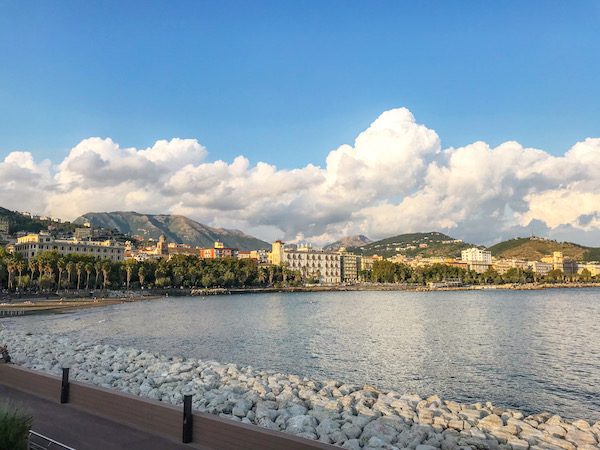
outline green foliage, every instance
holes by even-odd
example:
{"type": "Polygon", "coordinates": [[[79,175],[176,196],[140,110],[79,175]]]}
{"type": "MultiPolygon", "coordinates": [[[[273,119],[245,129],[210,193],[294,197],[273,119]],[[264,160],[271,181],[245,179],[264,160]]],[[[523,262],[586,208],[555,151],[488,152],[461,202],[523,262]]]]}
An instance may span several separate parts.
{"type": "Polygon", "coordinates": [[[0,403],[0,449],[9,449],[13,450],[26,449],[28,434],[32,424],[33,418],[30,414],[22,410],[13,407],[9,404],[5,403],[0,403]]]}
{"type": "Polygon", "coordinates": [[[421,256],[422,257],[460,257],[461,251],[474,246],[463,242],[454,242],[453,238],[438,232],[429,232],[427,233],[414,233],[404,234],[388,238],[359,247],[352,247],[347,250],[361,255],[370,256],[376,254],[386,258],[400,253],[409,257],[421,256]],[[407,250],[406,245],[414,246],[417,248],[407,250]],[[426,247],[420,247],[420,244],[426,244],[426,247]]]}

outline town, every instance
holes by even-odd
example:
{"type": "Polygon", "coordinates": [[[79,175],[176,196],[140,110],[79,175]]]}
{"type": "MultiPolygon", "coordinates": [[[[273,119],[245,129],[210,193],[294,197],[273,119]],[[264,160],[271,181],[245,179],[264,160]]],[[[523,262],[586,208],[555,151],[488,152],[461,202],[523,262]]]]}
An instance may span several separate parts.
{"type": "MultiPolygon", "coordinates": [[[[376,254],[369,256],[342,248],[332,251],[313,248],[310,244],[300,245],[275,241],[270,248],[248,251],[227,247],[217,240],[213,246],[204,248],[168,241],[163,234],[157,241],[138,235],[123,235],[113,230],[85,223],[70,230],[59,230],[60,219],[20,214],[51,223],[46,230],[33,233],[22,230],[11,232],[11,221],[5,217],[0,217],[0,281],[7,290],[114,289],[184,287],[220,287],[334,285],[360,283],[391,283],[409,285],[426,285],[430,288],[449,288],[467,285],[577,281],[588,282],[597,281],[600,273],[600,263],[573,260],[556,251],[536,261],[514,259],[495,259],[489,250],[475,247],[462,250],[459,258],[448,256],[427,257],[417,256],[410,257],[400,252],[386,258],[376,254]]],[[[408,250],[429,245],[417,242],[397,249],[408,250]]]]}

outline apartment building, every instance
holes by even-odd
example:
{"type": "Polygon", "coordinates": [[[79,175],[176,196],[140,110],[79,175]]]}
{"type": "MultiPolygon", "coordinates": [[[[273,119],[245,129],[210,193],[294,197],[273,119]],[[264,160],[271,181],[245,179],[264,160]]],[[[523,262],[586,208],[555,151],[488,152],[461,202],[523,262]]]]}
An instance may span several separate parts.
{"type": "Polygon", "coordinates": [[[300,246],[295,250],[287,250],[284,243],[279,240],[272,244],[271,263],[276,265],[285,264],[292,270],[300,270],[306,278],[313,277],[319,280],[320,283],[341,283],[341,256],[334,252],[327,252],[320,250],[313,250],[311,246],[300,246]]]}
{"type": "Polygon", "coordinates": [[[61,255],[74,254],[88,254],[101,259],[107,258],[114,262],[122,261],[124,259],[125,247],[117,244],[110,240],[100,242],[90,241],[86,241],[82,242],[77,240],[56,239],[49,234],[44,232],[37,234],[29,234],[23,237],[19,237],[17,242],[14,246],[15,251],[20,253],[26,261],[43,252],[57,250],[61,255]]]}

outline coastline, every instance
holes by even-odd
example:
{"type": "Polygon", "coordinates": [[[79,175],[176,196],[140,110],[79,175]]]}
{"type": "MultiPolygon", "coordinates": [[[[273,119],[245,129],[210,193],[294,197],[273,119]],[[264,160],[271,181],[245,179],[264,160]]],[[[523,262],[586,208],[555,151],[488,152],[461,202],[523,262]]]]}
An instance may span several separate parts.
{"type": "Polygon", "coordinates": [[[34,334],[0,327],[0,344],[8,345],[14,362],[18,365],[59,376],[63,367],[70,367],[73,379],[174,404],[181,404],[183,395],[193,395],[193,409],[230,419],[329,443],[349,449],[376,448],[395,449],[408,448],[428,450],[436,448],[457,449],[462,447],[491,449],[578,448],[597,448],[600,435],[600,422],[592,424],[584,420],[567,420],[549,413],[526,414],[487,403],[464,404],[434,396],[423,398],[414,393],[384,392],[368,385],[347,385],[334,380],[313,380],[295,375],[256,370],[248,366],[166,356],[130,348],[76,341],[66,336],[34,334]]]}
{"type": "Polygon", "coordinates": [[[600,283],[548,283],[462,286],[458,287],[431,287],[420,285],[382,284],[366,284],[319,286],[239,288],[185,289],[174,289],[150,291],[111,291],[101,292],[102,297],[96,298],[84,297],[65,292],[64,298],[54,293],[52,299],[43,296],[16,298],[11,298],[9,303],[6,298],[0,302],[0,318],[5,317],[35,314],[66,313],[82,309],[108,306],[117,304],[162,298],[173,296],[193,296],[202,297],[216,295],[228,295],[280,293],[315,292],[379,291],[443,292],[454,291],[493,290],[539,290],[565,288],[600,288],[600,283]]]}

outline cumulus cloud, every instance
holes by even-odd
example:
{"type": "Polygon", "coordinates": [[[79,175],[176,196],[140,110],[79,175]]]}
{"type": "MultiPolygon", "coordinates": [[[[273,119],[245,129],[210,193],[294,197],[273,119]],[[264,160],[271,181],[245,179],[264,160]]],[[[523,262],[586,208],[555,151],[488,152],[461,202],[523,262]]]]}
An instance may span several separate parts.
{"type": "Polygon", "coordinates": [[[183,214],[207,224],[241,229],[267,239],[302,240],[322,244],[350,234],[363,233],[375,239],[408,232],[438,230],[471,242],[487,244],[533,231],[538,234],[557,235],[581,242],[576,236],[599,236],[600,231],[600,139],[589,138],[576,144],[559,158],[538,149],[526,148],[516,142],[507,142],[493,149],[484,142],[442,150],[441,141],[436,132],[417,122],[408,109],[402,108],[385,112],[357,137],[353,145],[343,145],[328,154],[324,168],[312,165],[292,170],[283,170],[262,161],[253,166],[241,155],[231,162],[220,161],[206,162],[207,150],[194,139],[161,140],[148,149],[122,148],[110,139],[91,138],[78,143],[64,160],[54,167],[47,161],[36,163],[30,153],[11,152],[0,165],[0,205],[14,209],[34,209],[38,212],[70,219],[89,211],[135,210],[140,212],[183,214]]]}

